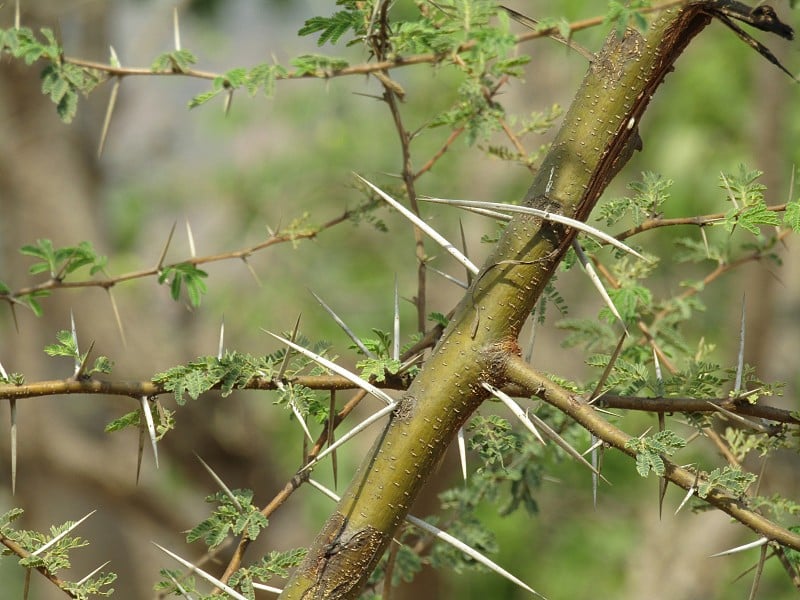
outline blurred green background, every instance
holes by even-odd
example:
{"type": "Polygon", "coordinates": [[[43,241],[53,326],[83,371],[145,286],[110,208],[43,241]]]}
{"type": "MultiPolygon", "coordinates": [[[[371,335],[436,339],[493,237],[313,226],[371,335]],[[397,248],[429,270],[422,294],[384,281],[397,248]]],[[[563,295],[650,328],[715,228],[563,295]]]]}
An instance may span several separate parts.
{"type": "MultiPolygon", "coordinates": [[[[383,186],[393,186],[401,165],[399,141],[375,80],[360,77],[279,82],[274,99],[237,94],[227,118],[219,100],[189,112],[187,101],[209,88],[207,82],[175,77],[125,78],[103,157],[96,150],[110,86],[106,84],[80,105],[76,122],[64,126],[39,90],[38,70],[4,59],[0,64],[0,279],[19,289],[33,281],[17,248],[43,237],[61,246],[91,240],[115,275],[155,265],[172,224],[179,223],[167,259],[177,261],[190,255],[184,222],[190,222],[199,256],[250,247],[308,211],[312,223],[325,222],[361,201],[352,184],[354,171],[383,186]]],[[[92,545],[76,554],[70,577],[78,579],[107,559],[120,576],[114,598],[149,598],[160,567],[174,567],[149,542],[156,541],[191,559],[203,548],[186,546],[183,533],[209,513],[203,498],[217,489],[192,456],[196,451],[233,487],[254,488],[257,503],[266,503],[295,471],[301,459],[301,432],[269,395],[243,391],[223,399],[212,393],[177,410],[178,428],[161,445],[161,468],[156,472],[146,449],[142,480],[135,485],[136,434],[103,434],[103,425],[136,406],[130,398],[91,396],[39,398],[19,402],[19,475],[14,498],[6,474],[0,480],[0,508],[25,507],[24,527],[40,529],[99,509],[80,532],[92,545]]],[[[329,339],[344,366],[356,361],[348,341],[307,291],[319,293],[360,335],[370,336],[372,327],[390,330],[394,276],[405,299],[417,293],[412,228],[395,213],[379,212],[390,231],[343,224],[308,242],[277,246],[252,256],[260,287],[238,260],[207,265],[209,290],[200,307],[190,311],[150,278],[115,288],[128,342],[122,345],[105,291],[61,291],[45,301],[42,319],[18,310],[19,333],[9,313],[0,318],[0,362],[31,381],[69,376],[72,364],[41,352],[74,312],[81,343],[115,360],[114,378],[141,379],[202,354],[216,354],[219,323],[225,318],[225,347],[263,355],[278,348],[260,329],[287,331],[302,311],[302,331],[312,339],[329,339]]],[[[731,558],[708,559],[709,554],[752,540],[752,535],[715,514],[672,513],[684,494],[670,488],[662,520],[658,520],[656,479],[641,480],[628,460],[610,453],[604,471],[614,486],[602,488],[597,509],[592,508],[590,477],[577,465],[561,462],[539,492],[540,515],[498,518],[496,507],[485,505],[482,516],[499,538],[498,562],[551,599],[586,598],[718,599],[747,597],[751,576],[735,579],[757,561],[757,550],[731,558]]],[[[728,208],[717,177],[743,163],[765,171],[768,203],[785,203],[800,155],[799,89],[717,22],[691,44],[653,101],[640,127],[644,146],[609,188],[607,198],[626,194],[625,184],[649,169],[676,181],[664,213],[669,217],[722,212],[728,208]]],[[[54,27],[69,55],[105,62],[112,44],[123,66],[148,66],[155,56],[172,48],[172,8],[179,7],[183,46],[198,55],[200,70],[221,71],[318,51],[314,39],[295,36],[307,17],[334,12],[334,3],[241,0],[237,3],[75,0],[22,2],[24,25],[54,27]]],[[[784,265],[751,264],[716,282],[702,295],[708,310],[696,316],[688,340],[715,343],[718,362],[735,364],[741,297],[746,293],[748,314],[747,362],[758,366],[759,377],[789,383],[779,405],[797,410],[800,292],[797,251],[791,238],[782,252],[784,265]]],[[[461,138],[417,185],[419,194],[509,202],[522,197],[532,178],[525,168],[490,157],[478,147],[503,141],[499,136],[471,147],[461,138]]],[[[584,58],[547,39],[520,48],[532,56],[523,81],[510,83],[498,97],[510,115],[547,110],[556,102],[566,108],[587,67],[584,58]]],[[[393,72],[408,94],[401,108],[408,130],[420,128],[453,100],[460,78],[452,69],[419,66],[393,72]]],[[[278,511],[252,553],[308,545],[332,506],[305,487],[278,511]]],[[[484,571],[453,574],[425,569],[415,583],[398,589],[395,598],[523,598],[523,593],[484,571]]],[[[712,269],[671,262],[675,235],[692,231],[654,231],[635,240],[662,259],[652,289],[667,296],[712,269]]],[[[586,374],[581,350],[561,348],[564,335],[551,321],[537,333],[535,367],[578,379],[586,374]]],[[[425,205],[424,216],[447,237],[456,240],[462,219],[474,262],[479,264],[490,248],[478,240],[494,226],[476,216],[425,205]]],[[[508,3],[530,16],[580,19],[604,13],[604,3],[577,1],[508,3]]],[[[602,303],[579,272],[570,272],[557,284],[574,317],[596,315],[602,303]]],[[[776,490],[797,498],[796,457],[781,455],[767,466],[760,493],[776,490]]],[[[457,459],[450,455],[413,512],[422,517],[437,510],[436,493],[457,481],[457,459]]],[[[758,598],[783,599],[797,595],[775,560],[769,562],[758,598]]],[[[461,289],[430,274],[428,310],[445,313],[460,299],[461,289]]],[[[415,140],[413,161],[418,169],[451,133],[440,127],[415,140]]],[[[21,597],[22,571],[9,559],[0,561],[3,597],[21,597]]],[[[368,433],[340,455],[339,479],[346,479],[372,441],[368,433]]],[[[765,39],[791,71],[798,70],[797,45],[765,39]]],[[[431,244],[432,265],[462,279],[463,271],[431,244]]],[[[410,302],[401,304],[404,342],[414,333],[416,317],[410,302]]],[[[579,43],[597,50],[608,28],[577,33],[579,43]]],[[[323,49],[354,63],[366,60],[357,46],[323,49]]],[[[655,420],[638,414],[621,420],[628,432],[642,431],[655,420]]],[[[31,598],[64,597],[34,576],[31,598]]],[[[8,435],[0,436],[0,473],[9,473],[8,435]]],[[[0,27],[13,24],[13,2],[0,6],[0,27]]],[[[775,7],[788,22],[799,25],[798,15],[782,2],[775,7]]],[[[691,451],[712,465],[717,458],[699,443],[691,451]]],[[[527,139],[531,151],[550,140],[546,135],[527,139]]],[[[324,464],[316,475],[331,485],[330,469],[324,464]]],[[[395,11],[414,10],[410,2],[398,2],[395,11]]]]}

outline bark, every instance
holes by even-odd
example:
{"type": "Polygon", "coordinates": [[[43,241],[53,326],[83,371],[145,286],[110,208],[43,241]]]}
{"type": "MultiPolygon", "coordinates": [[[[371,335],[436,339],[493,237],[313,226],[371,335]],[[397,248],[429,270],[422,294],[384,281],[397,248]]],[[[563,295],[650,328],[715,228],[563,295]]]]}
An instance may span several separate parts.
{"type": "MultiPolygon", "coordinates": [[[[317,537],[307,557],[286,586],[281,599],[356,598],[427,478],[433,473],[449,443],[486,396],[480,382],[502,385],[507,358],[519,352],[515,338],[574,236],[576,231],[527,216],[517,216],[511,221],[493,253],[462,300],[434,352],[398,406],[333,513],[317,537]]],[[[630,29],[621,37],[613,31],[590,67],[557,136],[525,198],[525,204],[585,221],[604,188],[640,144],[636,128],[655,90],[687,44],[711,19],[716,2],[695,2],[660,13],[645,35],[630,29]]]]}

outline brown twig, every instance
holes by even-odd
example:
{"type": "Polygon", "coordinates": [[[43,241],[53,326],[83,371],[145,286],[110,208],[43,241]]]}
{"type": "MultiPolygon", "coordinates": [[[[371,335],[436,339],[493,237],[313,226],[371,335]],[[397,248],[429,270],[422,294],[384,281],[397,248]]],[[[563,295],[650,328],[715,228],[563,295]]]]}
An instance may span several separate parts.
{"type": "MultiPolygon", "coordinates": [[[[39,566],[34,568],[60,589],[67,595],[72,598],[77,598],[78,596],[71,592],[65,589],[66,581],[57,576],[44,566],[39,566]]],[[[31,554],[15,541],[0,533],[0,542],[14,554],[22,558],[29,558],[31,554]]]]}
{"type": "Polygon", "coordinates": [[[246,248],[219,254],[188,258],[182,261],[165,265],[160,264],[152,268],[129,272],[118,276],[101,279],[74,281],[65,281],[57,277],[52,277],[46,281],[39,284],[0,294],[0,299],[10,303],[22,303],[19,298],[40,292],[67,289],[98,287],[107,290],[123,282],[159,275],[163,270],[182,264],[191,264],[196,266],[210,263],[236,259],[240,259],[246,262],[250,256],[273,245],[305,239],[313,239],[322,232],[346,221],[352,215],[351,211],[346,211],[342,214],[309,231],[283,233],[277,232],[264,241],[246,248]]]}
{"type": "MultiPolygon", "coordinates": [[[[616,239],[622,241],[634,235],[647,231],[663,227],[671,227],[683,225],[689,225],[701,227],[708,226],[723,220],[726,216],[725,212],[713,214],[691,217],[682,217],[666,219],[662,218],[655,218],[649,219],[638,225],[615,235],[616,239]]],[[[779,205],[767,206],[766,210],[773,212],[784,212],[787,206],[785,203],[779,205]]]]}
{"type": "MultiPolygon", "coordinates": [[[[527,389],[530,394],[537,396],[568,415],[591,433],[628,456],[635,458],[636,454],[627,444],[631,436],[607,421],[591,406],[535,371],[520,358],[516,356],[509,356],[506,362],[506,375],[510,381],[527,389]]],[[[800,536],[782,527],[748,508],[743,500],[731,496],[716,488],[712,488],[704,499],[708,503],[728,514],[742,524],[761,535],[775,541],[784,546],[800,551],[800,536]]],[[[665,477],[673,483],[686,490],[695,489],[697,474],[674,464],[663,458],[665,466],[665,477]]]]}
{"type": "MultiPolygon", "coordinates": [[[[405,57],[399,56],[374,62],[323,71],[319,73],[302,72],[295,70],[278,77],[280,79],[308,79],[329,78],[376,73],[413,65],[438,63],[454,59],[457,55],[475,47],[477,41],[468,41],[449,52],[417,54],[405,57]]],[[[147,76],[178,76],[209,80],[225,77],[224,73],[220,73],[194,69],[175,69],[156,71],[146,67],[122,67],[100,62],[65,56],[61,62],[105,73],[108,77],[147,76]]],[[[516,43],[520,44],[532,40],[560,35],[559,28],[555,26],[534,31],[527,32],[516,37],[516,43]]],[[[570,34],[583,30],[602,25],[607,21],[604,15],[571,22],[567,27],[570,34]]],[[[687,0],[673,0],[639,10],[643,14],[661,11],[685,3],[687,0]]]]}

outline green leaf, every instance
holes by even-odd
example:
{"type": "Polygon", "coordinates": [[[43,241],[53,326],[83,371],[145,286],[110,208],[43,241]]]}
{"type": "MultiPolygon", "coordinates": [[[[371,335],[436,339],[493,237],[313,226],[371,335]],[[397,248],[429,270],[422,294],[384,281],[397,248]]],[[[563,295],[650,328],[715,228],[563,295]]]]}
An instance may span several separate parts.
{"type": "Polygon", "coordinates": [[[253,494],[252,490],[233,490],[232,493],[243,510],[239,510],[230,496],[224,492],[219,492],[206,498],[207,502],[218,503],[218,507],[211,516],[201,522],[188,533],[186,538],[189,543],[202,539],[211,550],[223,542],[229,533],[236,535],[242,535],[252,540],[256,539],[261,530],[267,527],[268,521],[256,506],[252,505],[253,494]]]}
{"type": "Polygon", "coordinates": [[[440,325],[444,327],[448,326],[449,320],[444,314],[437,312],[432,312],[428,314],[428,321],[430,321],[440,325]]]}
{"type": "Polygon", "coordinates": [[[637,472],[643,477],[647,477],[651,470],[658,476],[663,476],[665,472],[665,466],[662,456],[671,456],[679,449],[685,447],[686,441],[669,430],[663,430],[651,436],[632,438],[626,443],[626,447],[636,452],[636,464],[637,472]]]}
{"type": "Polygon", "coordinates": [[[710,472],[698,485],[698,496],[705,499],[711,489],[715,487],[727,490],[737,497],[744,495],[747,489],[757,478],[755,474],[742,471],[740,467],[736,466],[726,466],[721,469],[717,468],[710,472]]]}
{"type": "Polygon", "coordinates": [[[75,341],[71,332],[67,330],[60,330],[56,336],[59,343],[46,346],[44,350],[49,356],[65,356],[80,359],[77,347],[75,341]]]}
{"type": "MultiPolygon", "coordinates": [[[[792,548],[784,547],[783,549],[786,556],[790,563],[797,569],[800,565],[800,552],[792,548]]],[[[796,534],[800,534],[800,525],[794,525],[787,528],[793,533],[796,534]]]]}
{"type": "Polygon", "coordinates": [[[96,373],[101,373],[108,374],[112,371],[114,363],[107,357],[103,356],[99,356],[95,361],[94,365],[89,371],[86,375],[92,375],[96,373]]]}
{"type": "Polygon", "coordinates": [[[361,377],[369,381],[371,377],[377,382],[384,382],[387,373],[394,374],[398,372],[402,364],[401,361],[388,358],[366,358],[356,362],[356,367],[361,370],[361,377]]]}
{"type": "Polygon", "coordinates": [[[162,284],[168,279],[172,277],[170,284],[170,295],[176,301],[180,299],[182,287],[185,287],[188,298],[191,306],[196,307],[200,305],[203,294],[207,292],[207,287],[203,279],[207,278],[207,273],[188,261],[164,267],[158,278],[158,282],[162,284]]]}
{"type": "Polygon", "coordinates": [[[365,18],[369,17],[360,10],[346,10],[336,12],[330,17],[315,16],[307,20],[297,34],[304,37],[320,31],[320,35],[317,41],[317,46],[322,46],[326,43],[336,44],[342,36],[350,30],[361,35],[364,31],[365,18]]]}
{"type": "MultiPolygon", "coordinates": [[[[257,358],[247,354],[231,352],[219,359],[208,356],[199,358],[185,365],[180,365],[155,375],[152,381],[163,386],[166,391],[173,392],[177,403],[181,405],[185,403],[184,395],[188,394],[192,400],[219,384],[224,395],[228,395],[232,389],[244,388],[253,377],[259,375],[269,377],[275,364],[280,363],[280,358],[275,356],[257,358]]],[[[293,374],[295,370],[287,371],[287,376],[293,374]]]]}
{"type": "Polygon", "coordinates": [[[796,233],[800,233],[800,199],[792,202],[787,203],[783,222],[784,226],[791,228],[796,233]]]}
{"type": "Polygon", "coordinates": [[[128,413],[112,421],[105,426],[105,432],[114,432],[130,427],[140,427],[140,418],[141,412],[137,410],[128,413]]]}
{"type": "Polygon", "coordinates": [[[187,50],[177,50],[159,55],[152,63],[150,69],[154,72],[172,72],[181,73],[189,70],[190,66],[197,63],[197,58],[194,54],[187,50]]]}
{"type": "Polygon", "coordinates": [[[506,454],[519,448],[521,442],[518,436],[513,432],[510,424],[507,420],[495,415],[487,417],[477,416],[473,418],[466,430],[472,434],[468,442],[469,448],[478,452],[483,462],[489,465],[495,464],[504,465],[506,454]]]}
{"type": "Polygon", "coordinates": [[[189,103],[188,106],[190,109],[195,108],[201,105],[206,103],[220,94],[222,92],[219,90],[215,90],[196,95],[189,103]]]}
{"type": "Polygon", "coordinates": [[[44,272],[49,272],[52,278],[57,276],[61,277],[74,272],[84,266],[90,266],[90,276],[104,269],[107,263],[107,257],[98,255],[90,243],[85,241],[76,246],[69,246],[55,249],[49,239],[38,239],[34,245],[26,245],[19,249],[21,254],[41,259],[42,262],[34,263],[29,269],[30,274],[36,274],[44,272]]]}

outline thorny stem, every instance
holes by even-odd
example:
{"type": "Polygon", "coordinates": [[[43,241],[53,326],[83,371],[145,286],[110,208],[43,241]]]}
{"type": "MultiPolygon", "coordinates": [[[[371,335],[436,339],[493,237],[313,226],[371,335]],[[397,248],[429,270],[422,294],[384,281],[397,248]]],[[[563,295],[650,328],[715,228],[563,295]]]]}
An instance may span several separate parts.
{"type": "Polygon", "coordinates": [[[164,269],[181,264],[199,265],[235,259],[247,260],[250,256],[273,245],[305,239],[314,239],[322,232],[348,220],[352,216],[352,211],[346,211],[340,215],[311,230],[285,233],[276,232],[266,240],[252,246],[234,251],[199,257],[190,257],[185,260],[167,265],[161,265],[148,269],[144,269],[104,279],[75,281],[64,281],[59,278],[51,278],[43,283],[0,294],[0,300],[4,300],[10,303],[21,303],[18,298],[44,291],[50,291],[64,289],[97,287],[109,289],[120,283],[132,280],[155,276],[159,275],[164,269]]]}
{"type": "MultiPolygon", "coordinates": [[[[800,420],[790,411],[766,405],[735,401],[729,398],[704,399],[682,398],[647,398],[627,396],[604,395],[594,403],[601,407],[653,412],[712,412],[716,410],[709,402],[741,415],[767,419],[776,422],[800,425],[800,420]]],[[[168,393],[163,387],[148,381],[132,382],[64,379],[28,383],[22,385],[0,384],[0,400],[19,399],[70,394],[113,395],[128,397],[156,396],[168,393]]],[[[349,390],[354,388],[353,384],[341,376],[307,376],[291,378],[290,383],[317,390],[349,390]]],[[[254,378],[240,389],[272,391],[279,389],[276,381],[254,378]]],[[[337,413],[336,422],[337,426],[353,409],[356,396],[337,413]]],[[[384,389],[405,390],[408,383],[401,385],[396,381],[371,383],[384,389]]],[[[313,457],[327,441],[327,434],[323,431],[308,455],[313,457]]],[[[513,395],[517,395],[518,391],[512,386],[507,389],[513,395]]]]}
{"type": "MultiPolygon", "coordinates": [[[[400,111],[397,93],[394,87],[390,84],[388,69],[380,72],[384,75],[380,80],[384,88],[383,98],[389,108],[400,142],[402,158],[402,178],[411,208],[415,215],[420,216],[419,208],[415,186],[415,175],[412,162],[410,146],[411,142],[411,135],[404,125],[400,111]]],[[[427,259],[424,243],[424,235],[420,228],[413,226],[415,245],[415,254],[417,262],[417,291],[415,299],[417,314],[417,330],[421,333],[425,333],[426,323],[426,265],[427,259]]],[[[381,8],[379,34],[372,39],[372,48],[379,60],[384,58],[389,42],[389,31],[386,9],[389,3],[384,3],[381,8]]]]}
{"type": "MultiPolygon", "coordinates": [[[[702,216],[669,218],[670,219],[658,218],[651,218],[636,226],[615,235],[616,240],[622,241],[634,235],[647,231],[663,227],[668,227],[682,225],[691,225],[699,227],[705,227],[721,221],[726,217],[726,213],[716,213],[702,216]]],[[[787,205],[785,204],[767,206],[766,210],[772,212],[785,212],[787,205]]]]}
{"type": "MultiPolygon", "coordinates": [[[[535,371],[518,356],[510,356],[506,363],[506,375],[509,381],[514,383],[568,415],[594,435],[630,457],[635,458],[636,453],[625,445],[632,437],[608,422],[590,405],[535,371]]],[[[742,500],[728,495],[717,489],[711,489],[704,500],[726,513],[758,534],[796,550],[800,550],[800,536],[772,522],[761,515],[748,509],[742,500]]],[[[696,481],[697,474],[674,464],[663,458],[666,468],[665,477],[673,483],[686,490],[692,489],[696,481]]]]}
{"type": "MultiPolygon", "coordinates": [[[[472,49],[478,42],[470,41],[460,45],[454,52],[428,53],[395,58],[345,67],[341,69],[325,71],[321,77],[330,78],[384,72],[392,69],[414,65],[436,63],[452,60],[453,56],[472,49]]],[[[214,81],[218,78],[224,78],[224,74],[194,69],[155,71],[147,67],[141,68],[121,67],[99,62],[64,56],[61,62],[105,73],[109,78],[131,76],[180,76],[214,81]]],[[[516,37],[516,43],[520,44],[531,40],[560,35],[559,28],[554,26],[536,31],[529,31],[516,37]]],[[[606,21],[606,16],[598,16],[569,23],[568,30],[572,33],[603,25],[606,21]]],[[[662,11],[674,6],[684,4],[688,0],[671,0],[651,7],[639,9],[639,13],[644,14],[662,11]]],[[[281,78],[286,79],[313,79],[320,78],[319,74],[291,71],[281,78]]]]}
{"type": "MultiPolygon", "coordinates": [[[[71,598],[77,598],[78,596],[64,588],[67,582],[63,580],[43,566],[36,567],[34,568],[71,598]]],[[[15,541],[0,533],[0,544],[4,545],[7,549],[15,555],[21,558],[27,558],[32,555],[15,541]]]]}

